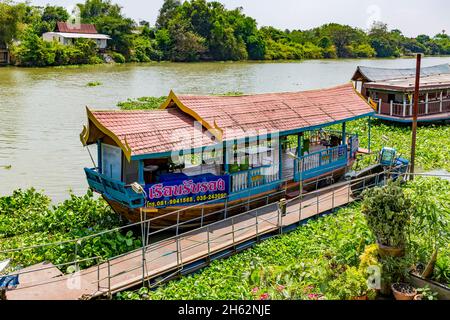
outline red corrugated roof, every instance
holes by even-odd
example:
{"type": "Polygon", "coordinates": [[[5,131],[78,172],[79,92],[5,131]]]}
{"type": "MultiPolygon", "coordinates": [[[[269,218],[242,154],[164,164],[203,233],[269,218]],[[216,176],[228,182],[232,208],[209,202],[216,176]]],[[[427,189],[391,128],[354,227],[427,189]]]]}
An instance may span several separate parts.
{"type": "MultiPolygon", "coordinates": [[[[205,129],[219,129],[213,133],[219,136],[224,141],[238,138],[253,137],[264,134],[282,132],[316,126],[320,126],[361,116],[373,114],[373,109],[360,97],[351,84],[328,89],[291,93],[260,94],[235,97],[207,96],[176,96],[172,93],[166,103],[162,107],[166,110],[132,111],[88,111],[90,121],[102,131],[113,138],[117,138],[122,147],[130,148],[128,155],[138,155],[183,150],[216,144],[213,134],[205,129]],[[196,121],[202,121],[203,127],[195,125],[196,121]]],[[[88,137],[81,138],[85,144],[94,143],[98,137],[91,135],[92,130],[88,130],[88,137]]]]}
{"type": "Polygon", "coordinates": [[[94,34],[98,33],[94,25],[92,24],[81,24],[76,26],[74,25],[69,25],[68,23],[64,22],[57,22],[57,32],[70,33],[94,34]]]}

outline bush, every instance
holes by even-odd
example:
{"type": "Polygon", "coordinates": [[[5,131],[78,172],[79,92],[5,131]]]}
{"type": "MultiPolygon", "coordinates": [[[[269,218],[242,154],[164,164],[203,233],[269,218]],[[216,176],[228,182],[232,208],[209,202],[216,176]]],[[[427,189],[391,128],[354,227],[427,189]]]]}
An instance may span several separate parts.
{"type": "Polygon", "coordinates": [[[110,55],[115,62],[118,63],[125,63],[126,61],[125,57],[120,53],[116,52],[112,52],[111,54],[110,52],[110,55]]]}
{"type": "Polygon", "coordinates": [[[404,246],[406,238],[406,229],[410,223],[411,205],[411,201],[405,197],[404,190],[400,187],[401,180],[394,182],[390,180],[386,186],[369,189],[365,190],[362,195],[363,199],[361,207],[362,212],[365,216],[369,227],[376,237],[379,243],[383,245],[395,247],[404,246]]]}
{"type": "Polygon", "coordinates": [[[359,271],[356,267],[349,267],[335,279],[328,284],[326,298],[334,300],[353,300],[356,298],[368,295],[369,297],[374,297],[374,291],[369,289],[367,284],[367,280],[363,273],[359,271]]]}

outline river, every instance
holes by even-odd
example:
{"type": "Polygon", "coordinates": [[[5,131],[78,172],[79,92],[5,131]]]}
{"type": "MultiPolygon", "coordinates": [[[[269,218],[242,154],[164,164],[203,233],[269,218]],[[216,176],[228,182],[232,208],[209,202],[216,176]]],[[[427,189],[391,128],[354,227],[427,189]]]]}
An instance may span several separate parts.
{"type": "MultiPolygon", "coordinates": [[[[234,62],[194,63],[160,63],[44,68],[32,68],[28,69],[11,67],[0,68],[0,196],[11,194],[14,189],[32,187],[42,190],[56,202],[66,199],[70,190],[79,195],[87,190],[83,167],[93,166],[88,153],[82,146],[78,137],[86,120],[85,105],[95,109],[115,109],[118,101],[144,96],[156,96],[167,95],[172,88],[177,93],[205,94],[237,91],[248,93],[295,91],[328,87],[348,82],[358,65],[405,68],[415,66],[415,59],[373,60],[319,60],[279,63],[234,62]],[[95,81],[102,82],[100,86],[88,88],[87,83],[95,81]]],[[[432,57],[423,59],[423,67],[444,63],[450,63],[450,57],[432,57]]]]}

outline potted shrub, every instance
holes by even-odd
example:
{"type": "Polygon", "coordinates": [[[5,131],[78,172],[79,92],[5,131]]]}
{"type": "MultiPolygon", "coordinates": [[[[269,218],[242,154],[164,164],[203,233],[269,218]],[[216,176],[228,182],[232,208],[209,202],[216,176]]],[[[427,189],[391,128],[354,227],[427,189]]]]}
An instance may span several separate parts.
{"type": "Polygon", "coordinates": [[[407,283],[406,283],[396,282],[398,283],[394,283],[391,285],[392,291],[396,300],[413,300],[416,295],[417,295],[417,291],[414,287],[407,283]]]}
{"type": "Polygon", "coordinates": [[[385,256],[403,256],[405,252],[406,232],[408,226],[410,222],[411,202],[405,195],[399,181],[394,182],[389,180],[387,185],[366,190],[363,193],[362,211],[365,216],[368,226],[376,237],[379,248],[380,255],[385,256]]]}
{"type": "Polygon", "coordinates": [[[392,293],[397,300],[412,300],[417,293],[414,288],[407,283],[410,280],[409,275],[410,270],[413,263],[411,257],[390,257],[388,256],[381,259],[381,293],[384,295],[388,295],[392,293]],[[409,295],[414,294],[411,296],[409,295]]]}

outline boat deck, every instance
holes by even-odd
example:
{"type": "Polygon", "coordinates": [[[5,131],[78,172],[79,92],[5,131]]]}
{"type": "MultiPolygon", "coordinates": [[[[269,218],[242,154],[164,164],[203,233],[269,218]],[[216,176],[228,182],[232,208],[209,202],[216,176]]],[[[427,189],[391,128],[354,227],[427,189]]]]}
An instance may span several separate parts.
{"type": "MultiPolygon", "coordinates": [[[[439,113],[428,115],[419,115],[417,121],[420,122],[426,122],[445,121],[450,120],[450,112],[442,112],[444,113],[439,113]]],[[[412,123],[413,120],[412,117],[399,117],[382,114],[377,114],[373,117],[383,120],[396,122],[405,123],[412,123]]]]}
{"type": "Polygon", "coordinates": [[[141,285],[144,279],[150,283],[157,284],[169,279],[192,272],[207,265],[213,260],[229,256],[245,249],[264,239],[293,229],[304,223],[309,219],[348,204],[355,200],[351,192],[350,183],[343,183],[325,188],[304,196],[303,201],[296,199],[288,202],[285,217],[281,212],[277,203],[270,204],[180,235],[169,239],[150,244],[145,247],[71,275],[61,275],[50,271],[46,277],[41,271],[39,277],[31,277],[32,273],[28,274],[28,279],[20,284],[17,288],[6,292],[8,300],[68,300],[85,299],[106,296],[141,285]]]}

